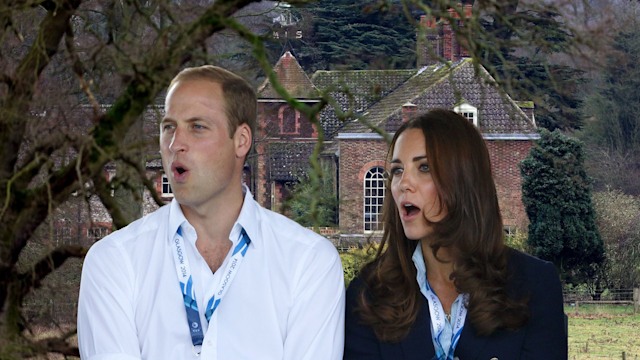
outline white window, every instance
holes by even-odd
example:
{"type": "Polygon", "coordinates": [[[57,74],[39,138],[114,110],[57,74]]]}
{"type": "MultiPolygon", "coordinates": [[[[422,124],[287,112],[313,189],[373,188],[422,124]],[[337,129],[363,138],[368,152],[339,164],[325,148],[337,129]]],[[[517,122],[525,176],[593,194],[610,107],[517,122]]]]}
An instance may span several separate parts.
{"type": "Polygon", "coordinates": [[[173,193],[168,178],[164,173],[162,176],[162,185],[161,183],[162,188],[162,192],[161,196],[164,197],[173,197],[173,193]]]}
{"type": "Polygon", "coordinates": [[[383,230],[382,215],[382,209],[385,193],[385,188],[384,169],[381,167],[374,167],[367,172],[364,179],[364,232],[380,231],[383,230]]]}
{"type": "Polygon", "coordinates": [[[467,103],[463,103],[455,107],[454,106],[454,111],[459,114],[466,118],[476,126],[478,126],[478,113],[477,108],[467,103]]]}

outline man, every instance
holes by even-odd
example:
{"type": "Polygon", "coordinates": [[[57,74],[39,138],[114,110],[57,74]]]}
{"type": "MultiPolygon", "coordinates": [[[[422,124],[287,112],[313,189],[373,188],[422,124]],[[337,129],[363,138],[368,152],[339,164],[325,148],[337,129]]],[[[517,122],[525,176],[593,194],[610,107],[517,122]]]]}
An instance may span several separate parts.
{"type": "Polygon", "coordinates": [[[341,359],[344,339],[344,287],[341,263],[336,250],[330,242],[284,217],[259,206],[242,183],[243,164],[252,144],[256,118],[256,96],[251,86],[239,76],[213,65],[182,70],[170,84],[165,103],[165,115],[160,126],[160,144],[163,166],[175,196],[171,203],[101,240],[90,249],[83,267],[78,310],[78,339],[82,359],[292,359],[341,359]]]}

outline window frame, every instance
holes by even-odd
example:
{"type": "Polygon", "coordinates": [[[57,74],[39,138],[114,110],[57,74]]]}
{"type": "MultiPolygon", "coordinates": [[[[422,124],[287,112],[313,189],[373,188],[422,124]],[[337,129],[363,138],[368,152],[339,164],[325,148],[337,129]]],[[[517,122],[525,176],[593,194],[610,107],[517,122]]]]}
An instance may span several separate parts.
{"type": "Polygon", "coordinates": [[[363,231],[367,234],[375,233],[383,231],[382,212],[384,199],[386,194],[385,177],[385,172],[383,166],[373,166],[365,173],[363,181],[363,206],[362,210],[363,218],[363,231]]]}
{"type": "Polygon", "coordinates": [[[477,108],[465,102],[455,107],[454,106],[454,111],[464,117],[471,122],[477,127],[479,122],[478,119],[478,112],[477,108]],[[471,115],[471,118],[468,116],[471,115]]]}

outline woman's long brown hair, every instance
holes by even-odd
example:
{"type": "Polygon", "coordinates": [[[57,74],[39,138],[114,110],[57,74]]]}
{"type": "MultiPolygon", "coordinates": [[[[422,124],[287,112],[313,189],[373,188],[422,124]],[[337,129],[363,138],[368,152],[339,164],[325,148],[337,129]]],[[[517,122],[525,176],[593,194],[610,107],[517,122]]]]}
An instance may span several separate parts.
{"type": "MultiPolygon", "coordinates": [[[[504,243],[503,226],[487,147],[475,126],[459,114],[448,110],[432,110],[403,124],[395,134],[389,150],[390,157],[398,138],[406,129],[421,129],[425,138],[427,157],[442,209],[447,209],[443,220],[429,223],[433,229],[429,244],[436,254],[441,247],[452,249],[455,259],[452,277],[458,292],[469,294],[466,325],[472,324],[479,335],[489,335],[501,328],[515,329],[524,325],[528,319],[527,299],[510,299],[506,293],[508,248],[504,243]]],[[[402,340],[408,333],[416,318],[422,302],[419,288],[416,279],[416,269],[411,259],[418,242],[405,236],[397,208],[391,194],[388,181],[383,210],[384,233],[376,258],[362,269],[362,278],[365,285],[359,297],[357,310],[363,322],[373,327],[375,333],[381,341],[395,342],[402,340]]]]}

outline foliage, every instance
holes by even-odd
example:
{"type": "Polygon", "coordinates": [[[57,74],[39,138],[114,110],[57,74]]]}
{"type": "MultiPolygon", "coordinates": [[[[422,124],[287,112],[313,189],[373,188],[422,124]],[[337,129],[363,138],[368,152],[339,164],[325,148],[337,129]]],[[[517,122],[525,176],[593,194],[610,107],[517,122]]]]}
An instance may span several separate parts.
{"type": "Polygon", "coordinates": [[[583,71],[575,67],[565,65],[551,61],[554,55],[565,52],[575,44],[574,34],[575,30],[570,28],[560,15],[561,2],[554,2],[547,6],[534,5],[530,7],[522,7],[518,1],[506,1],[507,13],[496,12],[488,14],[480,21],[487,32],[497,34],[492,40],[493,46],[483,47],[482,63],[507,89],[509,94],[519,100],[532,100],[536,105],[536,121],[539,126],[552,130],[557,129],[575,129],[581,127],[582,121],[577,110],[580,103],[577,90],[583,81],[583,71]],[[532,38],[536,39],[529,44],[525,43],[532,38]],[[506,26],[512,22],[514,27],[506,26]]]}
{"type": "Polygon", "coordinates": [[[526,232],[521,229],[517,229],[514,233],[509,235],[505,237],[505,244],[510,247],[525,253],[530,253],[528,248],[527,243],[528,236],[526,232]]]}
{"type": "Polygon", "coordinates": [[[634,27],[622,32],[614,38],[613,46],[617,56],[612,58],[592,84],[596,91],[586,99],[583,113],[591,118],[587,131],[587,135],[591,135],[596,143],[622,152],[629,151],[637,151],[640,147],[640,100],[636,91],[640,86],[640,69],[636,66],[640,59],[640,20],[634,27]]]}
{"type": "Polygon", "coordinates": [[[373,260],[378,250],[378,244],[373,242],[363,247],[353,248],[340,253],[340,257],[342,261],[345,285],[347,286],[354,279],[365,264],[373,260]]]}
{"type": "Polygon", "coordinates": [[[598,228],[605,246],[605,261],[602,268],[602,276],[608,288],[627,289],[640,286],[640,198],[625,194],[618,190],[610,190],[608,191],[594,193],[593,198],[598,228]]]}
{"type": "Polygon", "coordinates": [[[603,190],[610,187],[620,189],[629,194],[640,195],[640,145],[640,98],[637,91],[640,87],[640,70],[637,65],[640,60],[640,21],[637,20],[613,39],[614,53],[601,72],[592,80],[581,111],[588,120],[583,131],[580,135],[587,145],[589,150],[588,169],[596,181],[596,189],[603,190]]]}
{"type": "Polygon", "coordinates": [[[145,160],[154,160],[158,153],[148,149],[157,139],[143,138],[141,116],[148,105],[154,104],[172,77],[184,66],[219,62],[221,54],[208,50],[211,37],[228,27],[245,39],[257,55],[255,65],[266,53],[256,35],[231,16],[254,0],[236,0],[203,4],[199,1],[182,1],[179,7],[172,1],[133,1],[59,0],[61,1],[1,2],[0,13],[2,49],[0,53],[0,156],[0,346],[1,358],[24,358],[52,352],[77,356],[78,350],[65,336],[52,339],[35,340],[24,337],[24,331],[38,322],[25,314],[24,304],[49,283],[77,282],[78,263],[53,276],[71,258],[81,258],[87,252],[84,244],[67,239],[58,243],[48,242],[45,233],[68,202],[77,197],[85,199],[92,213],[101,211],[107,214],[108,222],[118,229],[139,216],[139,204],[131,201],[139,198],[143,187],[153,196],[157,205],[162,203],[155,193],[155,187],[146,174],[145,160]],[[116,176],[107,176],[115,167],[116,176]]]}
{"type": "MultiPolygon", "coordinates": [[[[199,0],[56,0],[0,1],[0,41],[0,183],[0,358],[28,358],[53,352],[67,356],[77,355],[78,351],[67,335],[37,341],[23,336],[32,319],[25,316],[24,301],[40,295],[37,290],[51,282],[78,281],[72,273],[53,276],[71,258],[82,258],[86,252],[88,243],[48,242],[46,233],[72,198],[83,198],[91,215],[103,211],[114,228],[121,228],[140,214],[138,201],[144,188],[157,205],[162,203],[144,166],[157,160],[157,140],[148,135],[140,116],[160,101],[170,79],[183,67],[209,63],[227,66],[256,83],[259,77],[267,76],[283,98],[312,121],[317,121],[320,108],[331,101],[323,96],[318,106],[311,107],[290,97],[281,88],[271,66],[275,57],[265,47],[274,3],[251,0],[205,1],[199,0]],[[247,6],[256,6],[255,11],[247,12],[247,6]]],[[[303,9],[319,19],[308,41],[309,55],[300,50],[308,69],[347,66],[351,68],[378,67],[408,67],[412,62],[415,34],[410,22],[404,23],[402,15],[417,9],[422,13],[447,17],[450,2],[396,1],[367,2],[361,12],[358,3],[333,0],[320,2],[303,9]],[[328,53],[311,51],[312,40],[328,53]],[[327,16],[316,15],[326,10],[327,16]]],[[[509,48],[515,23],[506,18],[521,15],[513,12],[520,2],[513,0],[477,1],[481,10],[499,20],[500,26],[490,31],[480,28],[476,17],[463,29],[452,29],[470,45],[470,54],[479,60],[487,47],[509,48]]],[[[537,23],[518,33],[521,45],[546,40],[535,33],[545,24],[537,23]]],[[[321,173],[320,165],[312,160],[313,172],[321,173]]],[[[300,0],[290,4],[303,5],[312,1],[300,0]]],[[[79,234],[85,224],[75,224],[79,234]]],[[[509,62],[499,58],[491,64],[509,62]]]]}
{"type": "Polygon", "coordinates": [[[577,283],[597,280],[595,276],[599,265],[603,260],[603,244],[596,225],[595,216],[591,199],[589,182],[583,166],[584,156],[581,143],[577,140],[566,136],[557,130],[553,132],[541,129],[541,137],[521,165],[523,201],[530,222],[528,234],[528,242],[534,255],[553,262],[559,269],[567,283],[577,283]]]}
{"type": "Polygon", "coordinates": [[[377,9],[379,1],[370,0],[357,2],[340,0],[324,0],[318,2],[314,2],[305,7],[303,12],[312,23],[309,36],[304,38],[296,55],[301,65],[310,71],[320,70],[347,69],[351,70],[369,69],[411,68],[415,63],[415,27],[411,20],[406,17],[400,1],[387,1],[383,9],[377,9]]]}
{"type": "Polygon", "coordinates": [[[331,176],[332,172],[329,166],[322,166],[322,170],[319,174],[310,171],[300,178],[298,182],[293,185],[290,198],[286,201],[284,212],[296,221],[305,226],[309,227],[313,226],[326,227],[336,226],[336,217],[338,202],[335,189],[335,179],[331,176]]]}

